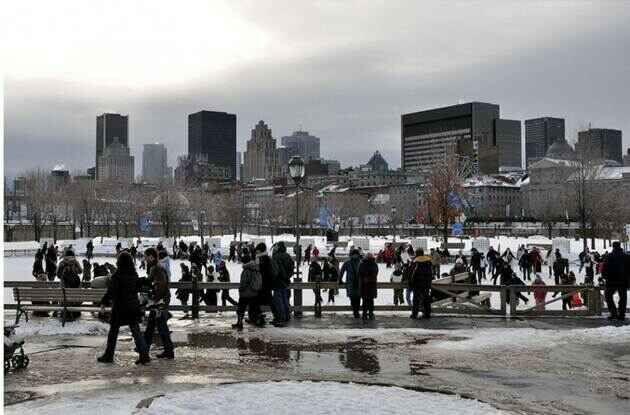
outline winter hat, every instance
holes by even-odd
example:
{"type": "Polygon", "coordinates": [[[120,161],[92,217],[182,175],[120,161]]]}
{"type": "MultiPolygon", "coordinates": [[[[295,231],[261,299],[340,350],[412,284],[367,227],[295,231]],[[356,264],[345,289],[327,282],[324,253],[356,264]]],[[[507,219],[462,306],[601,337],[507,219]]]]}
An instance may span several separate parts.
{"type": "Polygon", "coordinates": [[[255,248],[255,251],[258,257],[259,253],[261,255],[265,255],[267,250],[266,244],[263,242],[259,243],[258,243],[255,248]]]}
{"type": "Polygon", "coordinates": [[[242,255],[241,259],[243,264],[248,263],[251,261],[251,258],[248,252],[246,250],[242,255]]]}
{"type": "Polygon", "coordinates": [[[71,249],[67,249],[66,251],[65,249],[64,256],[68,257],[73,256],[75,256],[75,254],[73,250],[71,249]]]}

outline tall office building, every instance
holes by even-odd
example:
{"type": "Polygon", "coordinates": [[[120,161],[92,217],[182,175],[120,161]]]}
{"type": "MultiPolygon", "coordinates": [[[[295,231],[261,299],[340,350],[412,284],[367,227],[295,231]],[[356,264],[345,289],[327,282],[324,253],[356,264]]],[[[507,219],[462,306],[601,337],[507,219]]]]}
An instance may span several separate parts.
{"type": "Polygon", "coordinates": [[[521,144],[522,140],[521,135],[521,120],[494,119],[494,126],[495,141],[499,154],[499,169],[503,171],[518,170],[522,168],[521,144]]]}
{"type": "Polygon", "coordinates": [[[578,132],[578,148],[585,148],[589,151],[594,151],[597,157],[609,160],[613,160],[623,164],[622,143],[622,133],[620,130],[597,128],[590,128],[587,130],[578,132]]]}
{"type": "Polygon", "coordinates": [[[127,183],[134,183],[134,157],[130,155],[129,147],[120,143],[116,137],[113,142],[104,149],[103,154],[97,159],[97,180],[102,181],[113,181],[127,183]]]}
{"type": "Polygon", "coordinates": [[[236,180],[240,181],[241,179],[242,181],[242,152],[237,151],[236,154],[235,166],[236,176],[236,180]]]}
{"type": "Polygon", "coordinates": [[[277,158],[276,140],[272,138],[272,130],[261,119],[251,132],[251,138],[247,143],[247,148],[244,154],[243,182],[255,179],[271,179],[277,176],[278,169],[277,158]]]}
{"type": "Polygon", "coordinates": [[[300,156],[304,158],[305,162],[314,159],[320,159],[320,138],[311,135],[306,131],[295,131],[292,135],[281,137],[281,144],[286,147],[289,158],[293,156],[300,156]]]}
{"type": "Polygon", "coordinates": [[[490,174],[498,172],[499,162],[498,150],[495,143],[494,120],[499,118],[499,105],[477,102],[456,105],[401,115],[401,155],[402,169],[407,172],[420,173],[429,172],[436,162],[441,159],[448,148],[452,148],[469,163],[471,174],[490,174]]]}
{"type": "Polygon", "coordinates": [[[555,142],[561,140],[565,140],[565,120],[561,118],[545,117],[540,118],[525,120],[525,135],[526,157],[526,167],[533,160],[545,157],[548,148],[555,142]]]}
{"type": "Polygon", "coordinates": [[[143,181],[156,184],[164,181],[168,181],[167,150],[163,144],[157,143],[153,144],[143,144],[142,175],[143,181]]]}
{"type": "Polygon", "coordinates": [[[208,111],[202,111],[188,115],[188,154],[193,158],[204,159],[212,168],[223,169],[228,173],[226,179],[236,179],[236,115],[224,112],[208,111]]]}
{"type": "Polygon", "coordinates": [[[98,159],[109,145],[113,143],[115,138],[116,138],[119,143],[127,147],[129,146],[128,135],[128,116],[112,113],[105,113],[98,116],[96,120],[96,154],[95,158],[96,162],[96,166],[95,170],[98,178],[98,159]]]}

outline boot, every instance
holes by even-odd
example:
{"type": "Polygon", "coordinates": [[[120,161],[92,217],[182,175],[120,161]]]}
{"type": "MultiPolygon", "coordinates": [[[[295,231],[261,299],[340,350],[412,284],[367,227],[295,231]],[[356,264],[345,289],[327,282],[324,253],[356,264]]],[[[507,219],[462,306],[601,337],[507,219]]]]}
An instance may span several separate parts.
{"type": "Polygon", "coordinates": [[[139,364],[145,365],[149,363],[150,361],[151,360],[149,355],[148,354],[144,354],[139,357],[139,359],[134,363],[137,365],[141,365],[139,364]]]}
{"type": "Polygon", "coordinates": [[[97,361],[101,363],[113,363],[113,357],[108,356],[106,355],[102,355],[97,358],[97,361]]]}
{"type": "Polygon", "coordinates": [[[169,352],[165,351],[155,356],[159,359],[168,359],[170,360],[174,359],[174,352],[172,351],[169,352]]]}
{"type": "Polygon", "coordinates": [[[234,329],[241,330],[243,329],[243,316],[238,316],[238,319],[236,323],[232,325],[233,330],[234,329]]]}

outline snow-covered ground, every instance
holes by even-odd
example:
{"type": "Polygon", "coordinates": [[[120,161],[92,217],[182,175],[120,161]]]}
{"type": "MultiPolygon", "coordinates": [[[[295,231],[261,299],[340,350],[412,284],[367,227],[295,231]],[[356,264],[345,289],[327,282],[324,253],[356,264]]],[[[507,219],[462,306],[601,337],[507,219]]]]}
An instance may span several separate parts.
{"type": "Polygon", "coordinates": [[[402,388],[331,382],[306,382],[283,381],[227,384],[172,393],[153,399],[148,408],[136,409],[136,405],[144,398],[137,393],[108,393],[104,396],[94,396],[95,394],[45,398],[4,408],[6,414],[20,414],[30,411],[43,415],[65,413],[93,415],[104,414],[140,414],[144,415],[217,413],[223,415],[240,415],[250,413],[274,415],[288,413],[304,415],[319,414],[395,414],[406,415],[410,413],[475,415],[480,414],[505,414],[488,404],[451,395],[413,391],[402,388]]]}

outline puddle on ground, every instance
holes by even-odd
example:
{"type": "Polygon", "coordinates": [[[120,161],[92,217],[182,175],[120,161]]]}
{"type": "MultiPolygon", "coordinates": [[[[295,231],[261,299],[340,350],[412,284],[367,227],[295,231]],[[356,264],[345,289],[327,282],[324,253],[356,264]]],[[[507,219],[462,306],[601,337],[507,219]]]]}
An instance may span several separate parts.
{"type": "Polygon", "coordinates": [[[174,339],[176,345],[198,348],[225,349],[235,351],[240,359],[264,363],[289,365],[301,370],[325,373],[350,371],[373,375],[386,373],[399,374],[423,375],[422,370],[432,367],[430,362],[410,361],[407,353],[396,353],[397,347],[404,347],[415,346],[426,343],[429,339],[414,339],[408,344],[399,344],[394,347],[387,344],[381,344],[375,339],[364,337],[351,337],[342,342],[317,342],[297,343],[253,337],[249,338],[237,335],[231,332],[205,332],[203,333],[188,333],[184,336],[174,339]]]}

